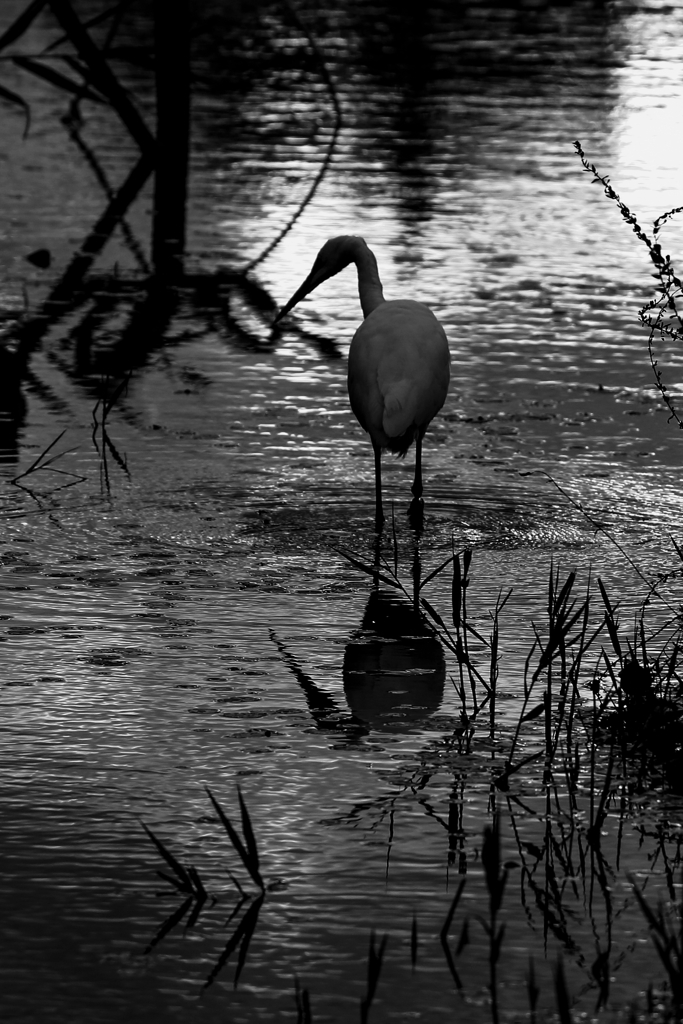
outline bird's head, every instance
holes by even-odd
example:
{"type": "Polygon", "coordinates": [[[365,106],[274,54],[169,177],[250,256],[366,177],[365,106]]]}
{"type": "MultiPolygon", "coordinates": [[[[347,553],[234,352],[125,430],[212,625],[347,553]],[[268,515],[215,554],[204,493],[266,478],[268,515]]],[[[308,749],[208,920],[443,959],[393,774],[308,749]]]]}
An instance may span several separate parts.
{"type": "Polygon", "coordinates": [[[360,236],[342,235],[328,240],[319,251],[311,271],[303,283],[288,302],[283,306],[273,322],[273,326],[279,322],[296,304],[326,280],[338,273],[351,263],[355,261],[360,248],[367,248],[365,241],[360,236]]]}

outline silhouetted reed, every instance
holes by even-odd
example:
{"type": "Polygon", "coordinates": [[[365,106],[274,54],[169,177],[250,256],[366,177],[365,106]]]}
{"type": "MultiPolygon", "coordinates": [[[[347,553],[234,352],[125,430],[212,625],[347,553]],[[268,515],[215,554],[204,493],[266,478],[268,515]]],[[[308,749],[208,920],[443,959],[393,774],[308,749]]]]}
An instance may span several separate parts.
{"type": "Polygon", "coordinates": [[[174,887],[177,891],[190,896],[199,902],[203,902],[207,897],[207,893],[196,869],[192,866],[185,867],[168,849],[165,845],[143,822],[142,827],[174,874],[169,876],[166,872],[157,871],[158,875],[174,887]]]}
{"type": "MultiPolygon", "coordinates": [[[[237,988],[238,982],[245,965],[250,943],[257,926],[259,915],[265,896],[263,892],[250,903],[235,929],[229,937],[224,949],[207,978],[204,985],[205,989],[211,986],[228,961],[234,951],[238,950],[233,986],[237,988]]],[[[226,923],[226,927],[230,924],[247,898],[243,897],[233,911],[226,923]]]]}
{"type": "Polygon", "coordinates": [[[529,964],[526,982],[528,999],[530,1011],[530,1018],[531,1024],[536,1024],[536,1011],[540,990],[537,984],[533,959],[530,955],[529,960],[529,964]]]}
{"type": "MultiPolygon", "coordinates": [[[[448,939],[448,934],[467,879],[463,877],[460,881],[440,931],[440,941],[448,967],[457,990],[462,990],[463,985],[456,967],[448,939]]],[[[466,917],[461,928],[460,939],[457,946],[455,956],[458,956],[466,944],[466,931],[468,922],[466,917]]]]}
{"type": "Polygon", "coordinates": [[[368,960],[367,988],[365,997],[361,1000],[360,1009],[360,1016],[361,1024],[367,1024],[369,1012],[374,999],[382,967],[387,940],[387,935],[384,935],[378,947],[375,946],[375,934],[373,930],[370,937],[368,960]]]}
{"type": "Polygon", "coordinates": [[[309,993],[307,989],[302,989],[297,976],[295,976],[295,999],[297,1011],[297,1024],[312,1024],[312,1019],[309,993]]]}
{"type": "Polygon", "coordinates": [[[54,463],[65,456],[78,450],[77,446],[62,451],[47,458],[48,454],[60,440],[66,432],[66,427],[57,436],[38,456],[25,471],[13,478],[10,482],[15,485],[27,490],[20,482],[31,475],[42,471],[46,471],[73,478],[73,479],[57,488],[50,488],[51,491],[58,490],[84,481],[86,478],[78,474],[55,467],[54,463]]]}
{"type": "Polygon", "coordinates": [[[498,815],[494,814],[492,826],[487,826],[485,830],[481,856],[489,899],[489,920],[482,919],[482,923],[489,940],[489,981],[493,1024],[498,1024],[499,1018],[497,968],[505,931],[505,924],[498,924],[499,915],[502,905],[508,874],[507,868],[501,863],[500,830],[500,823],[498,815]]]}
{"type": "Polygon", "coordinates": [[[251,878],[261,891],[265,891],[265,886],[260,872],[259,857],[255,838],[247,808],[240,789],[237,787],[244,838],[243,842],[220,805],[207,786],[206,791],[227,833],[234,848],[251,878]]]}
{"type": "Polygon", "coordinates": [[[111,454],[115,462],[126,475],[130,477],[125,455],[121,456],[111,439],[107,429],[107,418],[111,410],[122,395],[126,391],[132,375],[130,370],[115,387],[110,396],[103,395],[99,397],[92,411],[93,426],[92,435],[92,440],[100,461],[100,467],[102,482],[108,493],[110,489],[107,452],[111,454]],[[98,430],[101,434],[102,444],[101,449],[97,439],[98,430]],[[101,410],[101,417],[98,421],[97,412],[101,410]]]}
{"type": "Polygon", "coordinates": [[[558,1010],[558,1014],[561,1024],[572,1024],[572,1018],[570,1010],[570,1001],[564,973],[564,967],[562,957],[560,956],[557,963],[554,977],[556,998],[558,1010]]]}

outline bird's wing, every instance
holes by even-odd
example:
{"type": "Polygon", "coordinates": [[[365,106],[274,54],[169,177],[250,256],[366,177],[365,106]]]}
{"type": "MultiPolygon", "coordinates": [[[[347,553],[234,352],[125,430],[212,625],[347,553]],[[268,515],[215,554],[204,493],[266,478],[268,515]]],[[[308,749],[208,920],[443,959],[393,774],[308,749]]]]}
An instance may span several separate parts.
{"type": "Polygon", "coordinates": [[[413,426],[426,427],[445,401],[450,373],[450,359],[446,337],[442,327],[428,308],[422,304],[408,300],[384,302],[367,317],[354,336],[349,355],[349,393],[353,411],[359,421],[375,440],[384,446],[387,438],[400,436],[413,426]]]}
{"type": "Polygon", "coordinates": [[[348,391],[352,410],[363,429],[370,433],[373,439],[383,444],[385,439],[375,435],[382,432],[382,423],[384,404],[377,380],[377,366],[371,336],[366,337],[366,321],[364,321],[357,330],[350,347],[348,369],[348,391]]]}
{"type": "Polygon", "coordinates": [[[378,387],[383,399],[383,429],[389,437],[398,437],[414,425],[420,428],[425,428],[442,406],[446,397],[450,374],[450,359],[447,341],[442,327],[428,308],[419,303],[404,301],[386,304],[391,307],[383,325],[387,335],[386,343],[377,364],[378,387]]]}

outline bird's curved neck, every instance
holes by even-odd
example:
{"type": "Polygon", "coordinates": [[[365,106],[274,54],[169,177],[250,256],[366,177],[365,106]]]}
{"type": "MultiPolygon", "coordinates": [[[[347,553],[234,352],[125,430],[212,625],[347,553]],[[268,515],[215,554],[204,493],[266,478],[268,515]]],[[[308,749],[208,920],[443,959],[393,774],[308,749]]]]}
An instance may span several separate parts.
{"type": "Polygon", "coordinates": [[[368,246],[362,239],[358,239],[358,244],[355,248],[353,260],[357,267],[360,302],[365,318],[378,306],[385,301],[376,258],[368,246]]]}

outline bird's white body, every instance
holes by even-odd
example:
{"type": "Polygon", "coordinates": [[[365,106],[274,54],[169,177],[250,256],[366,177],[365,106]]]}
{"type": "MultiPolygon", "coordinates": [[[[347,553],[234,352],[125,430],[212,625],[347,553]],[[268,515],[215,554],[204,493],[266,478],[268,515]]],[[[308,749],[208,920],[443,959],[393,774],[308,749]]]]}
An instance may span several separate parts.
{"type": "Polygon", "coordinates": [[[381,492],[381,453],[384,448],[404,456],[412,441],[416,446],[415,478],[412,489],[420,518],[422,502],[421,449],[422,438],[429,423],[445,403],[450,377],[450,356],[446,335],[438,320],[426,305],[412,300],[385,300],[375,257],[362,237],[346,235],[331,239],[322,247],[308,277],[275,319],[276,324],[301,299],[328,278],[338,273],[352,261],[357,267],[360,299],[364,318],[351,343],[348,368],[348,387],[351,407],[361,426],[370,434],[375,456],[376,502],[376,521],[378,530],[384,520],[381,492]]]}
{"type": "Polygon", "coordinates": [[[356,332],[350,347],[348,369],[348,389],[352,409],[362,427],[369,433],[374,446],[404,453],[418,434],[422,435],[430,422],[443,405],[447,394],[450,374],[450,356],[445,332],[431,310],[424,304],[411,300],[391,300],[381,302],[364,320],[356,332]]]}

